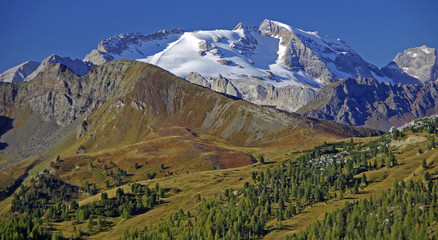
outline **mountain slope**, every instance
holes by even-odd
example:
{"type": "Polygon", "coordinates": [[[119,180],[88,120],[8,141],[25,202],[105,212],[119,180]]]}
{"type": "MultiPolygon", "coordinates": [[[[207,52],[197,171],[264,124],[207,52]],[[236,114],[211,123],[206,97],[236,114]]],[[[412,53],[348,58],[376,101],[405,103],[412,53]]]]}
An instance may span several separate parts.
{"type": "Polygon", "coordinates": [[[346,124],[357,126],[364,126],[385,131],[389,130],[392,126],[400,126],[414,119],[438,113],[437,103],[438,91],[438,85],[435,83],[430,83],[422,86],[406,85],[393,85],[376,82],[376,80],[359,78],[360,79],[346,79],[327,86],[320,91],[312,102],[297,111],[304,116],[320,118],[340,122],[346,124]]]}
{"type": "MultiPolygon", "coordinates": [[[[404,131],[401,136],[394,133],[387,134],[379,138],[354,139],[343,142],[326,143],[295,156],[289,161],[289,156],[276,163],[260,164],[233,169],[186,174],[137,182],[153,188],[156,184],[169,190],[164,196],[164,203],[144,213],[134,215],[129,218],[108,218],[114,223],[113,228],[98,233],[92,238],[101,239],[116,239],[126,237],[128,228],[130,232],[146,236],[159,233],[157,239],[169,239],[169,233],[174,237],[186,234],[187,228],[191,228],[191,233],[208,235],[205,230],[209,228],[207,216],[220,220],[222,216],[230,214],[230,209],[243,213],[228,221],[238,221],[238,217],[247,218],[246,232],[251,231],[247,226],[254,224],[259,225],[258,237],[262,239],[282,239],[293,233],[300,232],[317,219],[321,220],[325,214],[361,199],[377,199],[386,199],[378,196],[383,192],[386,196],[387,190],[393,186],[395,181],[404,181],[405,187],[411,185],[410,180],[419,183],[417,189],[424,189],[434,181],[437,166],[436,157],[438,153],[433,138],[434,133],[429,133],[436,131],[437,121],[426,120],[416,122],[416,131],[404,131]],[[309,193],[294,195],[290,188],[309,193]],[[391,156],[395,157],[396,161],[381,161],[391,156]],[[249,205],[253,206],[245,213],[242,208],[249,205]],[[431,180],[423,180],[426,173],[430,174],[431,180]],[[417,153],[418,147],[425,151],[421,155],[417,153]],[[181,216],[181,211],[186,214],[183,219],[174,216],[181,216]],[[250,220],[256,214],[261,217],[250,220]],[[270,202],[266,208],[265,200],[270,202]],[[257,222],[258,218],[266,221],[257,222]],[[424,188],[420,188],[422,180],[424,188]],[[193,224],[187,223],[189,218],[193,224]],[[281,219],[277,216],[282,212],[281,219]],[[422,163],[424,158],[426,168],[422,163]],[[176,218],[181,220],[179,225],[176,218]],[[344,185],[338,185],[342,181],[344,185]],[[147,225],[147,231],[143,230],[147,225]]],[[[68,220],[58,225],[68,237],[73,233],[73,227],[68,220]]],[[[224,224],[225,231],[213,227],[214,231],[227,232],[229,228],[237,236],[243,232],[233,224],[224,224]]],[[[102,197],[98,193],[80,202],[81,205],[97,203],[102,197]]],[[[117,188],[105,190],[110,199],[115,197],[117,188]]],[[[133,192],[128,184],[122,187],[126,193],[133,192]]],[[[393,204],[386,204],[388,211],[393,208],[393,204]]],[[[403,219],[404,215],[393,214],[403,219]]],[[[415,204],[421,209],[423,204],[415,204]]],[[[425,208],[423,212],[433,212],[425,208]]]]}
{"type": "Polygon", "coordinates": [[[63,139],[68,154],[87,153],[136,143],[146,138],[190,134],[194,139],[197,135],[206,134],[216,139],[223,139],[229,144],[236,144],[240,146],[263,145],[278,141],[290,141],[288,137],[299,131],[307,131],[313,134],[321,133],[321,140],[328,136],[335,137],[355,135],[366,135],[371,132],[325,121],[312,120],[268,107],[258,106],[241,100],[237,100],[187,82],[155,66],[128,60],[118,60],[93,68],[87,75],[80,77],[61,64],[50,64],[33,81],[11,84],[1,83],[0,114],[8,118],[13,127],[1,135],[0,141],[7,145],[1,152],[17,161],[28,156],[42,154],[63,139]],[[175,134],[171,129],[177,129],[175,134]]]}
{"type": "Polygon", "coordinates": [[[321,80],[325,84],[331,83],[348,77],[375,77],[379,72],[378,68],[366,62],[351,48],[343,40],[330,38],[329,36],[321,35],[316,32],[307,32],[299,29],[293,28],[285,24],[274,21],[264,20],[260,26],[260,30],[263,35],[280,39],[279,52],[279,59],[284,66],[291,69],[302,69],[313,78],[321,80]]]}

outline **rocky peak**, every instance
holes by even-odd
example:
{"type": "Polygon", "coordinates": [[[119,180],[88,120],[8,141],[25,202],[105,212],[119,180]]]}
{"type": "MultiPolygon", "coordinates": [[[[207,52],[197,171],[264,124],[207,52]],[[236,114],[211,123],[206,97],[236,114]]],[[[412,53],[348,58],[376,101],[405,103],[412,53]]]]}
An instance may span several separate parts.
{"type": "Polygon", "coordinates": [[[229,95],[237,97],[241,97],[235,86],[227,79],[225,78],[220,74],[218,74],[217,78],[213,79],[211,86],[211,89],[217,92],[225,93],[229,95]]]}
{"type": "Polygon", "coordinates": [[[42,62],[35,71],[34,71],[23,80],[25,81],[29,81],[35,78],[38,74],[38,73],[43,72],[47,65],[54,63],[59,63],[69,68],[73,72],[79,76],[82,76],[88,73],[94,65],[93,63],[89,62],[84,62],[78,59],[72,59],[69,57],[63,57],[53,54],[42,61],[42,62]]]}
{"type": "Polygon", "coordinates": [[[203,77],[198,73],[196,72],[190,72],[186,78],[186,80],[192,83],[209,88],[211,87],[210,83],[203,77]]]}
{"type": "Polygon", "coordinates": [[[262,35],[269,36],[279,36],[285,33],[289,33],[292,32],[291,28],[287,25],[282,23],[266,19],[260,24],[259,29],[262,34],[262,35]]]}
{"type": "Polygon", "coordinates": [[[317,32],[309,32],[298,29],[276,21],[264,20],[259,27],[261,34],[280,39],[279,58],[282,64],[291,69],[296,70],[303,70],[314,78],[322,80],[326,85],[339,80],[350,77],[356,78],[359,77],[366,77],[370,78],[375,76],[379,71],[376,67],[366,62],[343,41],[339,39],[334,39],[328,36],[322,35],[317,32]]]}
{"type": "Polygon", "coordinates": [[[239,22],[233,29],[233,30],[237,30],[242,29],[248,27],[241,22],[239,22]]]}
{"type": "Polygon", "coordinates": [[[233,31],[240,30],[242,30],[246,32],[246,33],[249,32],[253,31],[255,32],[259,32],[259,29],[255,26],[249,26],[241,22],[237,24],[233,29],[233,31]]]}
{"type": "Polygon", "coordinates": [[[428,47],[424,45],[423,46],[414,48],[410,48],[401,53],[397,54],[393,61],[392,61],[381,70],[386,73],[386,74],[393,78],[396,83],[411,84],[424,84],[438,80],[438,67],[437,54],[436,49],[428,47]]]}
{"type": "Polygon", "coordinates": [[[21,82],[33,72],[37,69],[40,64],[39,62],[32,61],[28,61],[26,62],[21,64],[7,70],[4,73],[0,74],[0,82],[21,82]]]}
{"type": "Polygon", "coordinates": [[[144,35],[140,33],[134,33],[120,34],[101,41],[98,46],[98,51],[105,53],[109,53],[117,55],[121,54],[123,50],[129,48],[129,45],[141,45],[142,42],[156,40],[160,40],[166,37],[171,34],[183,34],[185,30],[181,29],[173,29],[171,30],[160,30],[154,33],[148,35],[144,35]]]}
{"type": "Polygon", "coordinates": [[[139,48],[145,43],[155,41],[156,43],[151,45],[159,45],[158,42],[166,39],[173,35],[174,36],[179,36],[184,33],[184,29],[173,29],[171,30],[161,30],[151,34],[145,35],[138,33],[134,33],[120,34],[101,41],[98,45],[98,49],[92,50],[84,59],[84,61],[89,61],[97,65],[100,65],[109,61],[126,57],[121,55],[126,51],[133,52],[140,57],[146,57],[147,53],[141,52],[145,50],[139,48]]]}
{"type": "Polygon", "coordinates": [[[85,61],[85,62],[78,59],[72,59],[68,57],[63,57],[53,54],[52,54],[40,63],[32,61],[29,61],[12,68],[6,71],[0,75],[0,82],[14,82],[29,81],[35,78],[39,73],[44,71],[47,65],[55,63],[59,63],[67,67],[78,76],[82,76],[88,73],[94,65],[93,63],[85,61]]]}

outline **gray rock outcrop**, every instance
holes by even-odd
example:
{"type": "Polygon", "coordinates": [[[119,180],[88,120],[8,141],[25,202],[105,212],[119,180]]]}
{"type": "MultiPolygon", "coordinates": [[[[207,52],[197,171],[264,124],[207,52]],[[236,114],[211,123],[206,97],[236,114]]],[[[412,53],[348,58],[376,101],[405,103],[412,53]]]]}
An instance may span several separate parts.
{"type": "Polygon", "coordinates": [[[40,64],[40,63],[33,61],[28,61],[5,71],[4,73],[0,74],[0,82],[21,82],[25,79],[37,69],[40,64]]]}
{"type": "Polygon", "coordinates": [[[369,77],[373,78],[372,72],[379,74],[379,69],[365,61],[343,41],[339,39],[336,40],[326,36],[320,35],[315,32],[311,33],[296,29],[274,21],[264,20],[259,27],[261,33],[266,36],[277,37],[281,38],[280,45],[285,48],[284,53],[281,57],[282,64],[291,69],[298,70],[303,70],[314,78],[323,80],[325,84],[329,84],[343,78],[352,77],[369,77]]]}
{"type": "Polygon", "coordinates": [[[23,80],[25,81],[29,81],[33,79],[41,72],[43,72],[48,64],[59,63],[67,67],[78,76],[82,76],[88,73],[94,65],[93,63],[89,62],[85,62],[81,60],[77,59],[72,59],[69,57],[63,57],[53,54],[47,58],[42,61],[42,62],[35,71],[34,71],[23,80]]]}
{"type": "MultiPolygon", "coordinates": [[[[145,35],[138,33],[119,34],[107,39],[101,41],[98,45],[98,49],[95,49],[85,56],[84,60],[85,62],[89,61],[96,65],[100,65],[106,62],[110,61],[115,60],[115,56],[118,56],[128,49],[133,46],[138,47],[144,42],[161,40],[166,38],[172,35],[180,35],[184,33],[184,29],[174,29],[170,30],[161,30],[151,34],[145,35]]],[[[137,55],[145,57],[147,57],[137,49],[137,55]]]]}
{"type": "Polygon", "coordinates": [[[186,78],[186,80],[192,83],[209,88],[211,88],[211,86],[209,82],[198,73],[194,72],[191,72],[186,78]]]}
{"type": "Polygon", "coordinates": [[[357,78],[359,79],[346,79],[330,85],[321,90],[310,103],[297,111],[304,116],[330,120],[350,125],[367,127],[387,131],[393,126],[399,127],[408,121],[438,113],[438,83],[430,83],[422,86],[397,84],[395,85],[380,83],[373,79],[357,78]]]}
{"type": "Polygon", "coordinates": [[[232,96],[239,97],[240,97],[240,95],[234,85],[227,79],[223,77],[219,74],[217,78],[213,79],[211,86],[211,89],[217,92],[224,93],[232,96]]]}
{"type": "Polygon", "coordinates": [[[438,60],[437,53],[436,49],[428,47],[424,45],[420,47],[412,48],[406,50],[402,53],[398,53],[394,59],[394,60],[384,67],[382,70],[386,75],[393,79],[395,83],[410,84],[426,84],[432,82],[438,81],[438,60]]]}
{"type": "Polygon", "coordinates": [[[203,77],[198,73],[192,72],[187,76],[186,80],[195,84],[210,88],[218,92],[224,93],[241,98],[247,101],[261,105],[273,106],[279,109],[290,112],[294,112],[305,105],[310,102],[317,93],[318,89],[310,87],[294,86],[275,87],[272,85],[262,80],[254,78],[244,78],[228,79],[220,75],[210,81],[203,77]]]}

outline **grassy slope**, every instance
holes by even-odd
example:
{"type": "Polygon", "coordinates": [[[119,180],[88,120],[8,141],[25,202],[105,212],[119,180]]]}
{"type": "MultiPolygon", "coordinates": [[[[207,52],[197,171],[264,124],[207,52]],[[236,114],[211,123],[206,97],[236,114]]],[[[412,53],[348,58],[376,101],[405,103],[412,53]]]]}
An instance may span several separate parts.
{"type": "MultiPolygon", "coordinates": [[[[240,189],[246,181],[251,182],[251,171],[262,171],[274,163],[264,165],[256,164],[239,168],[191,173],[139,182],[153,187],[157,182],[162,186],[170,189],[163,205],[156,206],[153,210],[126,220],[121,218],[111,219],[115,224],[111,230],[100,233],[91,238],[95,239],[116,239],[125,229],[135,227],[140,228],[153,226],[166,218],[180,208],[193,212],[196,205],[196,194],[206,198],[213,198],[228,188],[240,189]]],[[[347,191],[343,200],[332,200],[327,203],[320,203],[307,208],[301,213],[287,220],[283,220],[284,229],[271,231],[264,239],[280,239],[292,233],[303,229],[314,220],[323,218],[325,212],[329,212],[344,205],[345,201],[352,201],[369,197],[378,194],[383,190],[391,186],[395,180],[402,180],[406,182],[413,178],[422,179],[424,171],[421,166],[422,159],[425,158],[430,166],[429,171],[434,178],[438,170],[437,162],[438,154],[437,149],[418,155],[416,150],[420,147],[424,148],[426,142],[423,133],[404,137],[405,144],[391,148],[398,161],[399,165],[389,169],[383,168],[366,172],[367,178],[371,182],[366,188],[355,195],[351,194],[347,191]]],[[[70,222],[65,222],[58,226],[68,236],[72,233],[73,227],[70,222]]],[[[284,151],[280,153],[277,151],[277,160],[289,158],[291,152],[284,151]]],[[[100,199],[100,194],[80,201],[81,205],[100,199]]],[[[107,191],[110,197],[115,195],[115,188],[107,191]]],[[[267,224],[273,226],[276,222],[272,221],[267,224]]],[[[362,139],[365,143],[372,138],[362,139]]],[[[251,149],[254,153],[262,150],[251,149]]],[[[130,187],[124,186],[127,192],[130,187]]]]}
{"type": "MultiPolygon", "coordinates": [[[[153,226],[165,219],[180,208],[195,213],[196,197],[199,193],[203,198],[214,198],[228,188],[240,189],[246,181],[251,182],[251,171],[261,171],[279,161],[297,157],[292,152],[298,149],[305,149],[309,146],[318,144],[322,140],[312,142],[308,139],[304,142],[295,141],[293,145],[284,142],[280,142],[269,147],[238,147],[227,145],[224,141],[215,139],[210,136],[200,136],[201,139],[208,139],[210,143],[222,148],[228,147],[230,150],[250,153],[256,156],[263,154],[267,161],[274,161],[265,165],[253,165],[230,169],[197,172],[181,173],[175,176],[162,177],[151,180],[137,181],[152,187],[157,183],[170,190],[166,193],[165,203],[157,206],[144,214],[127,219],[115,218],[110,220],[115,223],[111,230],[107,230],[91,237],[93,239],[117,239],[125,229],[136,227],[140,228],[153,226]]],[[[292,233],[303,229],[314,220],[323,218],[325,212],[329,212],[344,205],[344,202],[365,198],[378,194],[383,190],[391,186],[396,179],[407,182],[411,179],[422,179],[425,170],[421,166],[422,159],[426,159],[430,167],[428,170],[434,178],[438,171],[438,153],[437,149],[418,155],[417,152],[418,148],[424,148],[427,143],[426,134],[422,133],[414,133],[403,138],[404,144],[394,144],[391,150],[398,160],[399,165],[389,169],[383,168],[366,172],[367,178],[371,183],[363,190],[359,194],[353,195],[347,191],[343,200],[332,200],[327,203],[320,203],[307,208],[301,213],[283,222],[284,228],[280,230],[272,230],[264,239],[280,239],[292,233]]],[[[67,221],[55,224],[55,229],[61,229],[68,238],[73,232],[73,224],[67,221]]],[[[10,198],[0,202],[1,215],[7,215],[10,203],[10,198]]],[[[81,200],[79,204],[86,204],[99,199],[100,194],[81,200]]],[[[111,150],[100,151],[94,154],[109,156],[121,149],[109,149],[111,150]]],[[[140,142],[140,143],[122,147],[135,152],[136,148],[148,142],[140,142]]],[[[375,138],[354,139],[355,142],[367,142],[375,138]]],[[[115,188],[105,190],[112,198],[115,194],[115,188]]],[[[86,223],[76,226],[86,231],[86,223]]],[[[164,141],[175,137],[169,136],[156,141],[164,141]]],[[[124,185],[125,191],[129,191],[129,185],[124,185]]],[[[276,222],[272,221],[267,224],[273,226],[276,222]]],[[[300,134],[293,136],[293,139],[299,138],[300,134]]],[[[337,141],[333,137],[330,141],[337,141]]]]}
{"type": "MultiPolygon", "coordinates": [[[[422,167],[422,159],[426,159],[431,168],[428,170],[432,176],[436,175],[438,168],[437,162],[438,158],[438,149],[433,150],[423,154],[417,155],[418,148],[424,149],[427,140],[424,133],[421,133],[408,136],[404,138],[405,144],[395,147],[391,149],[398,161],[398,166],[389,169],[385,167],[377,170],[366,171],[367,180],[371,182],[365,189],[354,195],[347,192],[343,200],[332,200],[327,203],[320,203],[308,208],[302,213],[288,220],[283,221],[285,229],[280,231],[274,230],[267,235],[264,239],[280,239],[295,232],[302,230],[309,224],[317,219],[323,219],[326,212],[330,212],[338,208],[344,206],[345,201],[353,201],[366,198],[380,194],[380,192],[392,186],[395,180],[407,182],[412,179],[423,179],[424,170],[422,167]],[[408,141],[411,139],[416,139],[416,141],[408,141]]],[[[361,174],[354,177],[359,178],[361,174]]]]}
{"type": "MultiPolygon", "coordinates": [[[[174,176],[162,177],[164,173],[159,173],[159,178],[148,180],[142,175],[130,168],[127,173],[137,173],[131,180],[154,187],[157,182],[162,186],[170,189],[164,204],[155,207],[144,214],[133,217],[127,220],[120,218],[111,219],[115,224],[112,230],[100,233],[91,237],[98,239],[116,239],[126,228],[151,226],[165,219],[180,208],[194,212],[196,205],[195,197],[199,194],[206,198],[213,198],[228,188],[240,189],[246,181],[251,182],[251,171],[261,171],[277,162],[297,156],[293,152],[306,149],[310,146],[322,144],[324,140],[335,141],[343,140],[331,135],[323,135],[316,137],[309,137],[302,131],[297,131],[292,135],[265,147],[239,147],[229,144],[222,139],[215,138],[210,135],[200,135],[199,138],[222,150],[240,152],[252,155],[256,157],[263,155],[269,164],[263,165],[255,164],[236,168],[199,172],[199,169],[193,168],[193,171],[178,171],[177,168],[188,167],[187,162],[173,162],[169,169],[178,173],[174,176]]],[[[132,165],[132,156],[145,144],[162,141],[168,144],[172,140],[182,136],[168,136],[138,143],[119,148],[101,151],[94,154],[82,154],[83,159],[94,159],[93,163],[97,165],[97,157],[106,162],[110,159],[120,165],[126,164],[132,165]],[[121,155],[116,154],[127,149],[131,149],[121,155]],[[108,159],[103,158],[97,156],[104,156],[108,159]],[[117,156],[123,157],[118,160],[117,156]]],[[[58,171],[63,179],[70,183],[81,185],[87,179],[76,177],[70,177],[71,172],[83,172],[83,176],[87,175],[91,176],[88,181],[98,180],[101,184],[104,180],[101,178],[103,169],[98,170],[89,168],[89,162],[85,162],[82,168],[64,172],[58,171]],[[89,174],[93,170],[93,175],[89,174]]],[[[64,222],[57,225],[57,229],[62,229],[65,236],[70,236],[73,231],[73,225],[69,222],[64,222]]],[[[84,204],[100,199],[100,193],[79,202],[84,204]]],[[[115,195],[116,188],[105,190],[111,197],[115,195]]],[[[169,149],[161,148],[161,152],[171,151],[175,145],[168,145],[169,149]]],[[[146,169],[153,165],[155,170],[157,166],[151,162],[143,167],[146,169]]],[[[68,159],[59,162],[60,166],[70,163],[68,159]]],[[[85,224],[80,225],[82,230],[87,229],[85,224]]],[[[125,185],[126,191],[130,191],[129,186],[125,185]]],[[[141,167],[138,171],[142,171],[141,167]]]]}

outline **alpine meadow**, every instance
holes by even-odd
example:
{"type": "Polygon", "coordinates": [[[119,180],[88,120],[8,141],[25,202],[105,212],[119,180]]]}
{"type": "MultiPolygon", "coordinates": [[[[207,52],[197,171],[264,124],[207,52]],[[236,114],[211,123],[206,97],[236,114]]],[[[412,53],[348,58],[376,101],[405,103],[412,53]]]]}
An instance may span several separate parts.
{"type": "MultiPolygon", "coordinates": [[[[42,61],[27,60],[0,73],[0,239],[118,239],[122,240],[153,239],[215,240],[266,239],[302,240],[309,239],[438,239],[438,54],[431,40],[395,53],[393,59],[380,67],[369,62],[357,51],[347,41],[315,31],[307,31],[276,20],[263,19],[257,27],[237,22],[233,29],[189,30],[170,28],[149,33],[123,33],[101,40],[95,48],[81,47],[87,52],[82,59],[50,53],[42,61]]],[[[190,9],[191,3],[172,3],[168,13],[158,12],[162,3],[145,4],[129,2],[120,7],[120,24],[124,24],[142,9],[145,25],[157,28],[190,24],[192,11],[180,22],[176,21],[175,8],[181,5],[181,12],[190,9]],[[159,21],[157,13],[167,21],[159,21]]],[[[65,30],[57,24],[64,22],[80,42],[86,36],[96,16],[103,22],[93,36],[118,30],[120,25],[105,19],[114,9],[108,1],[95,16],[79,19],[64,12],[65,19],[56,20],[57,12],[51,17],[52,31],[62,37],[65,30]],[[83,35],[68,25],[70,20],[82,25],[83,35]]],[[[306,20],[311,24],[316,19],[322,28],[337,21],[337,16],[327,20],[319,8],[306,20]]],[[[0,31],[11,35],[3,38],[6,44],[22,22],[9,20],[1,26],[0,31]]],[[[201,28],[211,22],[204,11],[213,5],[197,6],[201,28]]],[[[241,17],[245,19],[252,14],[263,16],[256,0],[241,17]]],[[[266,15],[275,19],[271,12],[274,8],[280,19],[288,19],[279,6],[266,6],[266,15]]],[[[317,9],[303,3],[285,4],[300,17],[299,9],[317,9]]],[[[369,20],[351,18],[351,24],[364,24],[376,31],[372,14],[369,20]]],[[[15,3],[1,3],[5,17],[17,11],[15,3]]],[[[234,12],[243,3],[236,3],[236,9],[222,12],[225,21],[236,19],[234,12]]],[[[75,12],[88,13],[89,7],[65,2],[75,12]]],[[[48,23],[42,24],[34,12],[27,19],[35,18],[43,33],[48,23]]],[[[45,46],[61,40],[47,35],[45,46]]],[[[409,21],[432,16],[413,14],[409,21]]],[[[358,25],[356,34],[366,30],[358,25]]],[[[397,30],[388,29],[388,38],[397,30]]],[[[399,9],[405,10],[406,3],[400,3],[399,9]]],[[[35,35],[35,52],[38,47],[35,35]]]]}

